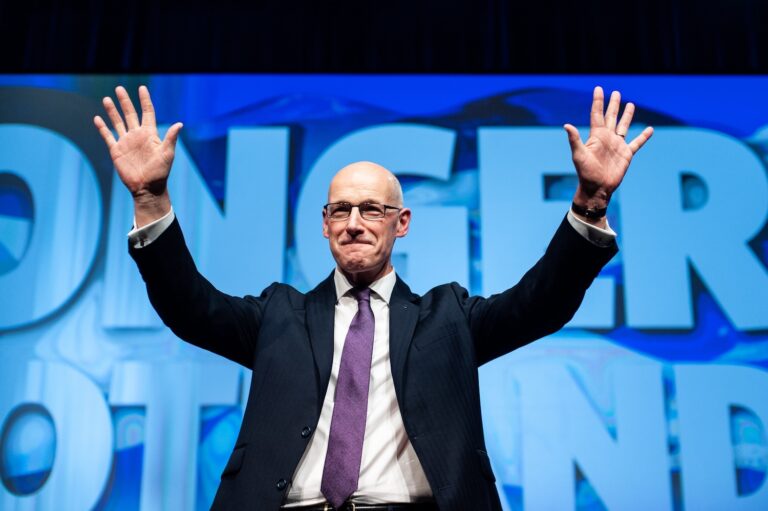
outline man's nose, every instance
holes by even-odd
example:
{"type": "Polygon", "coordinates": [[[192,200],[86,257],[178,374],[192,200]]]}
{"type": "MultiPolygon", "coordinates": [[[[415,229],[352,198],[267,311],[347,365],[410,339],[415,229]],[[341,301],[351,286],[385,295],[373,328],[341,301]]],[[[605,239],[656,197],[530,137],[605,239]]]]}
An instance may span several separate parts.
{"type": "Polygon", "coordinates": [[[358,207],[353,207],[347,220],[346,229],[349,234],[358,234],[363,231],[362,220],[358,207]]]}

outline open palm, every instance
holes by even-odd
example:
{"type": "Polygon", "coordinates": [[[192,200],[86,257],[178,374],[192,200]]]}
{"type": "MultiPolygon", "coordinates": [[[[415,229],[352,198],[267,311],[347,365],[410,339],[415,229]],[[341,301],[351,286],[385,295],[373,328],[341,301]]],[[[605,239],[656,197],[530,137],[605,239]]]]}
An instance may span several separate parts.
{"type": "Polygon", "coordinates": [[[620,95],[616,90],[612,94],[607,108],[603,114],[604,102],[603,89],[597,86],[594,90],[590,121],[590,133],[586,143],[582,143],[578,130],[571,124],[565,125],[571,147],[573,160],[579,179],[579,192],[587,199],[595,198],[606,203],[623,179],[634,155],[652,135],[653,129],[649,126],[628,144],[624,139],[630,127],[635,108],[631,102],[626,105],[621,120],[617,122],[620,103],[620,95]]]}
{"type": "Polygon", "coordinates": [[[154,110],[148,89],[142,85],[139,89],[139,96],[142,113],[141,122],[125,88],[116,87],[116,94],[125,118],[125,123],[111,98],[105,97],[103,101],[105,109],[118,138],[116,139],[101,117],[96,115],[94,122],[109,149],[112,160],[120,178],[135,198],[145,194],[157,196],[165,192],[167,180],[174,157],[176,143],[182,124],[178,122],[169,128],[164,140],[160,139],[157,130],[154,110]]]}

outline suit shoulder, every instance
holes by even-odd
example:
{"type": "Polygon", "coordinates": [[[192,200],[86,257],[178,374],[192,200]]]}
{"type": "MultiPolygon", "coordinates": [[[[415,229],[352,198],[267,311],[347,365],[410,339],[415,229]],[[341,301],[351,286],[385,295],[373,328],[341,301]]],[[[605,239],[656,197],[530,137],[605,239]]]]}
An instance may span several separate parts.
{"type": "Polygon", "coordinates": [[[434,287],[425,293],[421,298],[422,304],[430,304],[444,302],[448,300],[453,301],[457,301],[459,304],[463,304],[469,298],[469,294],[468,290],[455,281],[434,287]]]}
{"type": "Polygon", "coordinates": [[[299,309],[304,308],[306,295],[290,285],[277,282],[273,282],[261,292],[260,296],[251,295],[247,295],[245,299],[252,302],[256,301],[261,302],[265,305],[270,302],[275,301],[280,302],[283,306],[287,302],[295,309],[299,309]]]}
{"type": "Polygon", "coordinates": [[[445,294],[468,294],[468,291],[462,285],[457,282],[453,281],[453,282],[443,284],[432,288],[423,295],[423,299],[428,296],[433,295],[437,296],[445,294]]]}

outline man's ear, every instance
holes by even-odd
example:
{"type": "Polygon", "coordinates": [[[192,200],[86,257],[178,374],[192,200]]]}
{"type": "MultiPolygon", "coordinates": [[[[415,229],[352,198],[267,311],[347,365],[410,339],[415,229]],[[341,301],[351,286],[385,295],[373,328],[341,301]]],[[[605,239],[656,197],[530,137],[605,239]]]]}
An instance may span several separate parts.
{"type": "Polygon", "coordinates": [[[406,236],[409,230],[410,223],[411,217],[411,210],[408,208],[403,208],[399,213],[396,235],[398,238],[406,236]]]}
{"type": "Polygon", "coordinates": [[[329,231],[328,221],[325,214],[325,210],[323,210],[322,215],[323,220],[322,223],[323,226],[322,229],[323,236],[328,239],[330,234],[329,231]]]}

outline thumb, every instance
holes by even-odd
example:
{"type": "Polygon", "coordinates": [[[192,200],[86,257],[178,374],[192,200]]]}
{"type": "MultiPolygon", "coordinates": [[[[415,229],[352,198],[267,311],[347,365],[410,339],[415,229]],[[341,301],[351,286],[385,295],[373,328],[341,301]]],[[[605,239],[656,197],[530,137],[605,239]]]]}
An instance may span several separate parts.
{"type": "Polygon", "coordinates": [[[170,127],[166,133],[163,143],[167,145],[170,145],[171,149],[175,148],[179,133],[183,127],[183,123],[177,122],[170,127]]]}
{"type": "Polygon", "coordinates": [[[582,143],[578,129],[574,126],[570,124],[565,124],[563,127],[567,133],[568,139],[572,152],[574,155],[581,150],[583,144],[582,143]]]}

